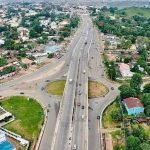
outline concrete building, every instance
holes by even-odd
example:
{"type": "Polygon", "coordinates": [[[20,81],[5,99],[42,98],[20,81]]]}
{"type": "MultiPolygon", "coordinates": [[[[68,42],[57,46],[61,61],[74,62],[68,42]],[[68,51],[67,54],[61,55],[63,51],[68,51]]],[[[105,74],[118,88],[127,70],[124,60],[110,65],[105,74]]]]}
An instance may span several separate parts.
{"type": "Polygon", "coordinates": [[[129,65],[124,63],[120,63],[119,65],[119,69],[122,76],[123,77],[132,77],[133,76],[133,72],[130,71],[130,66],[129,65]]]}
{"type": "Polygon", "coordinates": [[[53,22],[50,24],[52,30],[53,29],[57,29],[57,27],[58,27],[56,22],[53,22]]]}
{"type": "Polygon", "coordinates": [[[123,102],[128,113],[128,115],[137,115],[144,112],[144,106],[143,105],[138,98],[130,97],[125,99],[124,98],[123,102]]]}

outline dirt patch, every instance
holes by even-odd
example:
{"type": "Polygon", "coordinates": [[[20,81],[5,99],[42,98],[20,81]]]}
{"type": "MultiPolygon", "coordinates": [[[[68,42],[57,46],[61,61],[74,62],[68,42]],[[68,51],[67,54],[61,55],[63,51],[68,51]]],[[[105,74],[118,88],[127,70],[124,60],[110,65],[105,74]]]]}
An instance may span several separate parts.
{"type": "Polygon", "coordinates": [[[109,91],[107,87],[101,83],[94,81],[89,81],[88,91],[89,93],[89,98],[93,98],[105,96],[108,92],[109,91]]]}

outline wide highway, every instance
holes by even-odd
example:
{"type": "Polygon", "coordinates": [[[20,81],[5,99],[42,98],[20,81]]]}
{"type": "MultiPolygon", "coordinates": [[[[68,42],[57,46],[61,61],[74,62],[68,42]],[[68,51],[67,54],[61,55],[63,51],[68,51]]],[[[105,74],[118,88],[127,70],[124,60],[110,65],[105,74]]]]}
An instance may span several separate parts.
{"type": "MultiPolygon", "coordinates": [[[[70,61],[74,60],[74,63],[76,63],[76,59],[74,56],[78,55],[81,47],[80,47],[82,42],[83,44],[85,40],[85,35],[87,38],[88,32],[88,24],[85,20],[83,16],[81,19],[80,25],[72,39],[70,44],[66,51],[66,54],[60,59],[55,61],[55,62],[48,64],[47,65],[32,73],[27,75],[24,75],[18,78],[8,82],[0,84],[0,94],[3,96],[7,96],[20,95],[20,92],[23,92],[25,97],[26,96],[32,97],[36,99],[43,105],[45,109],[51,109],[48,113],[46,124],[40,144],[38,148],[38,149],[43,150],[47,150],[51,148],[53,136],[55,128],[57,116],[57,113],[56,106],[58,106],[58,101],[56,97],[50,97],[45,91],[40,89],[46,86],[47,82],[44,81],[49,80],[54,80],[63,78],[64,75],[69,74],[68,69],[72,67],[69,67],[70,61]]],[[[72,76],[73,80],[75,79],[72,76]]],[[[74,74],[72,71],[72,75],[74,74]]]]}
{"type": "Polygon", "coordinates": [[[75,102],[75,107],[73,125],[73,132],[72,147],[77,147],[77,149],[83,150],[87,150],[88,148],[88,68],[89,50],[91,49],[93,41],[93,26],[92,22],[89,17],[88,22],[90,27],[89,28],[89,36],[87,39],[87,44],[83,46],[83,51],[80,58],[79,70],[78,75],[77,86],[75,102]]]}
{"type": "MultiPolygon", "coordinates": [[[[88,43],[91,36],[90,28],[89,19],[87,15],[84,15],[83,19],[84,25],[83,31],[79,41],[74,49],[74,51],[71,60],[68,73],[67,80],[65,87],[64,93],[62,101],[62,104],[60,109],[59,124],[57,131],[56,139],[55,140],[54,147],[52,147],[52,149],[59,150],[67,150],[72,148],[72,144],[71,143],[72,139],[73,123],[72,124],[73,118],[73,113],[76,96],[76,94],[78,79],[79,74],[81,74],[81,67],[80,67],[84,61],[82,61],[83,57],[82,53],[84,53],[84,50],[88,47],[84,45],[89,45],[88,43]]],[[[88,55],[84,56],[87,57],[87,56],[88,55]]]]}

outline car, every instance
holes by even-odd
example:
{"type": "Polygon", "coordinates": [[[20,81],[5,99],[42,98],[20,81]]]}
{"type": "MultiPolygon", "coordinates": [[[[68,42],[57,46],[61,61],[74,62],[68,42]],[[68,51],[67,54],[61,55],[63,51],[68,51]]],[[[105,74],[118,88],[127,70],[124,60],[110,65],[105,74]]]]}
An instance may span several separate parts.
{"type": "Polygon", "coordinates": [[[80,90],[78,94],[79,95],[81,95],[82,94],[80,90]]]}
{"type": "Polygon", "coordinates": [[[73,150],[77,150],[77,145],[75,144],[74,143],[73,150]]]}
{"type": "Polygon", "coordinates": [[[82,104],[79,102],[78,101],[77,106],[80,106],[82,104]]]}
{"type": "Polygon", "coordinates": [[[84,115],[82,115],[81,118],[84,119],[84,115]]]}
{"type": "Polygon", "coordinates": [[[20,94],[24,94],[24,92],[20,92],[20,94]]]}
{"type": "Polygon", "coordinates": [[[50,80],[46,80],[45,82],[50,82],[50,80]]]}
{"type": "Polygon", "coordinates": [[[114,90],[114,87],[111,87],[111,90],[114,90]]]}
{"type": "Polygon", "coordinates": [[[97,116],[98,121],[100,118],[100,116],[97,116]]]}
{"type": "Polygon", "coordinates": [[[83,74],[87,73],[86,72],[86,70],[83,70],[83,74]]]}
{"type": "Polygon", "coordinates": [[[85,42],[85,45],[87,45],[87,42],[85,42]]]}
{"type": "Polygon", "coordinates": [[[41,89],[43,92],[44,88],[44,87],[42,87],[41,89]]]}
{"type": "Polygon", "coordinates": [[[84,109],[84,106],[82,106],[82,109],[84,109]]]}
{"type": "Polygon", "coordinates": [[[71,82],[73,81],[70,77],[69,82],[69,83],[73,83],[71,82]]]}

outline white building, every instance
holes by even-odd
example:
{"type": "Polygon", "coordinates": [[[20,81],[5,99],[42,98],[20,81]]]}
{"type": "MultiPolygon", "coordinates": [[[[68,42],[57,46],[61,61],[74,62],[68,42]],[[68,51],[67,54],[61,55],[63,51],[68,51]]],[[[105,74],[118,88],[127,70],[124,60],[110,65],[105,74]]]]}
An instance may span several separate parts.
{"type": "Polygon", "coordinates": [[[6,42],[4,40],[0,39],[0,45],[2,45],[6,42]]]}
{"type": "Polygon", "coordinates": [[[0,144],[6,141],[5,133],[1,130],[0,131],[0,144]]]}
{"type": "Polygon", "coordinates": [[[51,29],[57,29],[57,23],[53,21],[50,25],[51,27],[51,29]]]}
{"type": "Polygon", "coordinates": [[[132,77],[133,76],[133,72],[130,71],[130,66],[128,64],[122,63],[120,64],[119,65],[119,69],[122,76],[123,77],[132,77]]]}
{"type": "Polygon", "coordinates": [[[40,20],[40,24],[43,26],[48,26],[50,22],[50,20],[40,20]]]}

